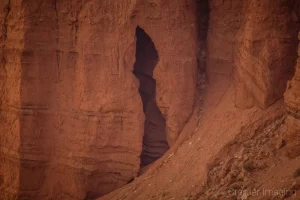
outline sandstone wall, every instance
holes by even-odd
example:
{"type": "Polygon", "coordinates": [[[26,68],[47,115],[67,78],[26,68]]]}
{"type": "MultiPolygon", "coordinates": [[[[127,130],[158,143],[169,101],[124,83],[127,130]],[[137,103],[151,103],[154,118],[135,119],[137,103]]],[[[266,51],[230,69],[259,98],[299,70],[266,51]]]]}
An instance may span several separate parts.
{"type": "Polygon", "coordinates": [[[25,28],[23,24],[23,10],[19,1],[15,1],[11,3],[8,1],[0,1],[0,7],[1,11],[0,16],[0,95],[0,161],[1,165],[0,170],[0,198],[5,199],[9,197],[14,197],[17,192],[18,192],[21,178],[20,168],[21,162],[20,148],[21,142],[20,134],[21,124],[21,114],[26,114],[26,110],[22,108],[20,96],[21,86],[21,64],[22,52],[24,44],[24,34],[25,28]]]}
{"type": "MultiPolygon", "coordinates": [[[[285,102],[287,106],[287,109],[289,114],[286,121],[286,130],[285,137],[287,144],[287,155],[292,158],[294,158],[300,155],[300,45],[299,43],[298,54],[298,58],[296,67],[296,71],[295,75],[292,80],[288,82],[287,89],[285,93],[285,102]]],[[[300,39],[300,31],[298,35],[299,41],[300,39]]]]}
{"type": "MultiPolygon", "coordinates": [[[[19,77],[13,76],[19,81],[14,88],[6,82],[4,88],[17,93],[12,100],[20,99],[19,105],[15,105],[18,115],[16,129],[6,131],[14,133],[19,140],[19,145],[15,138],[7,138],[8,142],[16,146],[17,157],[15,162],[20,162],[20,167],[16,163],[10,164],[12,158],[3,146],[4,155],[8,157],[4,164],[11,166],[4,169],[5,173],[4,179],[5,197],[18,193],[21,197],[41,198],[46,196],[61,199],[71,198],[82,199],[91,196],[104,194],[124,184],[138,173],[139,165],[139,159],[143,127],[143,118],[141,102],[137,90],[137,82],[131,72],[133,67],[134,57],[125,58],[127,54],[134,55],[134,49],[129,47],[134,45],[134,33],[129,24],[129,18],[135,3],[131,1],[124,1],[122,5],[106,1],[101,4],[95,1],[84,2],[64,1],[28,1],[20,2],[22,18],[24,22],[18,25],[24,27],[23,33],[24,43],[20,49],[11,48],[21,54],[20,61],[17,66],[20,73],[19,77]],[[19,176],[8,176],[14,169],[18,172],[19,176]],[[11,184],[16,181],[20,183],[11,184]]],[[[5,125],[8,129],[11,124],[6,121],[5,125]]],[[[7,82],[13,80],[7,75],[7,82]]],[[[11,35],[15,37],[16,33],[12,31],[11,35]]],[[[12,7],[12,12],[17,11],[12,7]]]]}
{"type": "Polygon", "coordinates": [[[57,2],[58,32],[58,50],[57,55],[58,61],[60,82],[58,90],[59,96],[60,129],[56,137],[55,158],[53,165],[56,169],[54,177],[58,177],[54,182],[55,188],[54,196],[59,199],[64,198],[70,194],[75,198],[81,199],[98,195],[102,195],[125,184],[138,173],[139,167],[144,118],[142,110],[142,105],[138,90],[138,82],[132,73],[135,53],[135,30],[130,23],[130,16],[136,2],[127,0],[122,2],[100,1],[91,1],[74,3],[74,1],[61,1],[57,2]]]}
{"type": "Polygon", "coordinates": [[[46,199],[77,199],[92,198],[109,192],[125,184],[136,175],[139,169],[144,119],[141,100],[138,91],[138,81],[132,73],[135,56],[135,29],[138,24],[152,37],[158,51],[160,58],[154,77],[157,82],[157,102],[167,120],[168,138],[170,145],[176,140],[192,110],[195,90],[196,50],[195,19],[192,1],[166,1],[126,0],[121,2],[88,0],[77,1],[67,0],[58,1],[46,0],[16,0],[0,2],[0,8],[10,7],[9,14],[0,14],[1,61],[1,99],[0,154],[4,164],[0,169],[0,178],[3,174],[3,185],[0,179],[0,198],[5,199],[11,197],[46,199]]]}
{"type": "Polygon", "coordinates": [[[282,97],[285,89],[287,80],[291,78],[293,73],[296,57],[296,50],[297,44],[296,37],[299,26],[293,19],[292,14],[295,7],[295,2],[291,0],[277,1],[270,0],[260,1],[245,0],[243,3],[242,19],[243,18],[237,39],[236,53],[234,55],[235,59],[237,87],[236,98],[236,105],[243,108],[251,107],[256,105],[263,108],[267,107],[282,97]]]}
{"type": "Polygon", "coordinates": [[[209,84],[218,85],[215,90],[219,90],[215,93],[215,101],[210,102],[211,106],[216,106],[231,83],[233,78],[236,89],[236,95],[235,100],[237,107],[246,108],[257,106],[265,108],[267,107],[282,97],[285,89],[287,80],[291,79],[293,73],[296,56],[297,32],[299,28],[297,21],[299,17],[299,6],[297,2],[292,0],[254,2],[250,0],[239,1],[235,0],[228,1],[212,0],[208,2],[210,5],[209,24],[207,38],[206,68],[209,84]]]}
{"type": "Polygon", "coordinates": [[[210,11],[209,16],[209,23],[207,35],[206,48],[206,69],[208,81],[208,84],[217,87],[208,87],[208,93],[214,93],[214,97],[211,102],[208,103],[212,106],[216,106],[232,82],[233,71],[234,67],[234,51],[236,43],[236,36],[240,26],[241,16],[241,9],[243,5],[243,1],[239,0],[228,0],[224,1],[216,0],[209,0],[209,7],[210,11]],[[210,89],[213,88],[214,92],[210,89]]]}
{"type": "MultiPolygon", "coordinates": [[[[195,93],[197,54],[197,41],[196,0],[129,0],[117,1],[105,0],[101,1],[93,0],[1,0],[0,6],[0,35],[0,163],[0,199],[16,198],[43,199],[87,199],[102,195],[122,186],[136,176],[139,169],[144,121],[141,99],[138,92],[138,81],[132,73],[135,57],[135,30],[137,26],[143,28],[153,41],[159,56],[159,61],[154,71],[157,88],[157,104],[166,119],[168,141],[170,145],[174,143],[192,111],[195,93]]],[[[236,105],[245,108],[255,106],[266,107],[282,97],[286,83],[293,73],[296,56],[296,34],[299,27],[296,23],[299,19],[299,10],[295,11],[294,1],[290,0],[275,1],[271,0],[260,1],[244,0],[209,0],[210,15],[206,46],[203,41],[206,36],[204,33],[200,46],[207,47],[206,55],[200,48],[199,60],[203,64],[206,56],[206,67],[209,83],[215,87],[209,87],[207,91],[213,95],[209,104],[215,106],[219,103],[232,82],[234,70],[236,82],[236,105]]],[[[298,152],[299,114],[298,84],[299,66],[297,66],[296,74],[293,80],[289,83],[285,98],[290,114],[287,120],[288,133],[287,144],[293,152],[298,152]]]]}
{"type": "Polygon", "coordinates": [[[156,101],[162,113],[166,118],[167,132],[167,139],[170,145],[174,143],[192,111],[195,91],[197,58],[196,57],[197,40],[196,33],[196,13],[195,1],[191,0],[186,1],[182,0],[167,0],[162,1],[158,0],[150,0],[148,1],[142,0],[138,2],[133,14],[133,23],[140,26],[151,37],[158,52],[159,57],[159,61],[154,71],[154,77],[157,86],[156,95],[156,101]]]}

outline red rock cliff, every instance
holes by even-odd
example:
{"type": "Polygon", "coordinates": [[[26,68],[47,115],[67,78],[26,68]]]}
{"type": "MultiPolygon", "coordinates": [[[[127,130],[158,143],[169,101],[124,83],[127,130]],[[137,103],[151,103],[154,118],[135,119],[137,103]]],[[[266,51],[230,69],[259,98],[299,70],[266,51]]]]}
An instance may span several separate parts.
{"type": "MultiPolygon", "coordinates": [[[[292,80],[288,82],[287,89],[285,93],[285,102],[287,106],[287,109],[289,114],[286,121],[286,131],[285,136],[287,140],[287,153],[289,157],[294,158],[300,155],[300,45],[299,43],[298,54],[298,58],[296,67],[296,71],[295,75],[292,80]]],[[[300,31],[298,35],[299,41],[300,39],[300,31]]]]}
{"type": "Polygon", "coordinates": [[[0,53],[1,118],[0,122],[1,154],[1,198],[28,197],[28,198],[81,199],[102,195],[124,185],[138,174],[141,154],[144,118],[141,99],[138,92],[139,83],[132,72],[135,59],[135,30],[138,25],[144,29],[154,42],[160,59],[154,72],[157,88],[156,102],[166,119],[168,143],[173,144],[192,111],[195,89],[196,51],[195,13],[193,1],[142,1],[128,0],[115,2],[108,0],[103,1],[89,0],[74,1],[30,0],[0,1],[0,24],[0,53]]]}

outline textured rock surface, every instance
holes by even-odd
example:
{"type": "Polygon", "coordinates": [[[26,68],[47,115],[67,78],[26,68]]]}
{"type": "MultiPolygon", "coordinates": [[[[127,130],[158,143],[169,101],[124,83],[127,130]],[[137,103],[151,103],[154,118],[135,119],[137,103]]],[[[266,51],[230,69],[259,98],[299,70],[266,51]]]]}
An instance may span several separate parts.
{"type": "MultiPolygon", "coordinates": [[[[287,152],[288,156],[294,158],[300,155],[300,45],[299,43],[298,54],[298,58],[296,67],[296,71],[295,75],[292,80],[288,82],[287,91],[286,89],[285,96],[285,102],[287,106],[287,110],[289,111],[289,115],[287,118],[286,123],[286,127],[287,129],[285,135],[287,142],[287,152]]],[[[299,41],[300,39],[300,31],[298,35],[299,41]]]]}
{"type": "MultiPolygon", "coordinates": [[[[119,199],[185,199],[189,200],[202,199],[210,190],[221,189],[223,194],[228,194],[226,183],[217,176],[215,182],[206,179],[210,175],[208,171],[216,167],[211,161],[215,158],[217,148],[225,153],[220,156],[220,161],[224,162],[224,155],[230,155],[231,160],[240,158],[240,154],[250,153],[244,149],[251,146],[254,157],[262,157],[261,175],[269,174],[262,179],[256,178],[258,184],[250,189],[256,188],[268,182],[278,183],[277,187],[265,187],[269,188],[283,188],[280,181],[283,176],[291,182],[290,169],[285,171],[288,162],[284,156],[276,155],[274,151],[285,149],[285,142],[274,130],[280,129],[285,117],[285,109],[282,101],[275,101],[282,98],[286,83],[293,71],[296,54],[296,32],[298,28],[293,11],[295,1],[278,0],[274,1],[232,1],[210,0],[210,16],[207,43],[207,72],[209,83],[205,91],[203,107],[196,129],[186,128],[191,135],[178,147],[174,148],[157,163],[156,163],[143,175],[121,189],[107,195],[100,199],[106,200],[119,199]],[[234,146],[238,144],[238,140],[229,137],[236,135],[250,145],[242,145],[244,151],[240,152],[234,146]],[[270,161],[273,156],[283,160],[279,168],[277,162],[270,161]],[[232,149],[232,155],[224,147],[227,143],[232,149]],[[203,187],[206,181],[212,184],[210,189],[203,187]],[[235,75],[236,81],[232,81],[234,69],[237,69],[235,75]],[[256,74],[250,80],[248,71],[256,74]],[[275,142],[271,150],[269,143],[275,142]],[[265,162],[270,162],[268,167],[264,166],[265,162]],[[254,135],[258,136],[253,143],[254,135]],[[279,147],[275,144],[281,141],[279,147]]],[[[231,169],[235,172],[229,173],[230,167],[225,163],[225,171],[216,169],[215,173],[228,175],[228,182],[232,183],[235,178],[242,183],[239,192],[248,188],[243,185],[249,183],[248,174],[239,175],[239,170],[243,170],[243,164],[231,169]]],[[[220,194],[212,192],[210,198],[218,200],[223,198],[220,194]]],[[[299,168],[299,157],[297,163],[287,167],[299,168]]],[[[270,198],[265,196],[248,198],[258,199],[270,198]]],[[[238,197],[232,196],[225,199],[238,199],[238,197]]],[[[243,195],[242,200],[249,197],[243,195]]]]}
{"type": "Polygon", "coordinates": [[[53,177],[58,177],[54,180],[49,180],[54,186],[53,197],[60,199],[71,197],[81,199],[102,195],[125,184],[136,175],[139,168],[139,159],[143,130],[143,117],[141,100],[137,92],[138,83],[132,73],[135,49],[134,30],[130,23],[130,15],[135,5],[134,1],[127,0],[121,3],[106,1],[101,2],[97,1],[78,2],[70,1],[57,1],[56,7],[57,19],[57,50],[56,54],[58,69],[58,79],[59,83],[57,91],[59,98],[59,128],[55,140],[55,156],[52,163],[55,169],[53,177]]]}
{"type": "Polygon", "coordinates": [[[132,73],[135,56],[135,29],[138,24],[145,29],[155,43],[160,58],[154,74],[157,84],[157,103],[166,120],[169,144],[174,142],[192,111],[195,88],[196,48],[195,15],[193,1],[163,1],[127,0],[120,2],[90,0],[86,1],[17,0],[17,1],[0,1],[0,9],[6,11],[0,14],[1,62],[1,116],[0,127],[1,145],[0,194],[1,199],[18,196],[24,198],[82,199],[102,195],[125,184],[138,173],[141,153],[144,121],[141,98],[138,92],[138,81],[132,73]]]}
{"type": "MultiPolygon", "coordinates": [[[[209,13],[209,1],[207,0],[196,0],[196,4],[197,12],[196,10],[197,16],[197,24],[198,42],[197,49],[198,49],[197,53],[198,65],[198,76],[202,77],[200,76],[204,74],[205,74],[206,68],[206,51],[207,35],[208,31],[209,13]]],[[[198,87],[204,87],[202,86],[204,85],[197,81],[198,87]]]]}
{"type": "MultiPolygon", "coordinates": [[[[296,34],[299,29],[299,7],[294,0],[268,0],[262,1],[242,0],[209,0],[184,0],[126,0],[120,1],[102,0],[1,0],[0,6],[0,44],[0,199],[88,199],[100,196],[124,185],[137,175],[139,170],[145,119],[141,97],[138,90],[139,82],[132,72],[136,55],[136,26],[141,27],[154,43],[159,58],[153,73],[156,84],[156,104],[149,104],[150,111],[158,110],[163,114],[158,116],[169,145],[173,145],[192,112],[195,94],[197,57],[201,69],[206,69],[209,85],[206,89],[205,118],[201,122],[201,115],[197,116],[197,125],[186,129],[187,133],[195,133],[190,141],[184,143],[184,147],[178,150],[177,163],[173,160],[171,165],[164,164],[161,171],[156,171],[156,176],[142,179],[144,195],[129,184],[133,196],[128,195],[126,188],[120,194],[129,199],[136,196],[142,199],[149,198],[155,193],[156,197],[166,196],[161,186],[173,185],[169,193],[184,199],[183,189],[187,193],[205,178],[206,165],[222,147],[252,122],[261,121],[281,109],[282,103],[267,111],[253,106],[267,107],[282,97],[286,83],[294,71],[296,56],[296,34]],[[196,1],[200,6],[198,15],[203,21],[196,21],[196,1]],[[208,30],[206,35],[208,6],[210,10],[208,30]],[[197,30],[200,43],[197,51],[197,30]],[[236,81],[232,81],[234,70],[236,81]],[[232,82],[237,87],[235,92],[232,82]]],[[[290,114],[287,119],[287,147],[291,157],[298,155],[299,150],[299,58],[295,76],[288,86],[285,99],[290,114]]],[[[176,153],[173,146],[172,153],[164,156],[169,160],[176,153]]]]}
{"type": "Polygon", "coordinates": [[[296,37],[299,26],[292,18],[295,6],[292,0],[275,1],[271,0],[261,1],[244,0],[243,5],[242,23],[239,32],[235,56],[236,73],[237,85],[236,102],[237,106],[244,107],[259,106],[265,108],[282,97],[286,87],[286,83],[292,76],[296,58],[296,51],[297,45],[296,37]]]}
{"type": "Polygon", "coordinates": [[[146,33],[150,36],[157,50],[160,59],[154,71],[154,77],[157,86],[156,95],[156,100],[159,108],[166,119],[167,130],[167,139],[170,145],[174,143],[192,111],[195,91],[197,57],[196,59],[196,16],[195,1],[191,0],[186,1],[182,0],[173,1],[171,0],[164,1],[154,0],[148,1],[142,0],[138,2],[133,14],[134,23],[144,29],[146,33]]]}
{"type": "Polygon", "coordinates": [[[22,14],[23,16],[22,10],[19,3],[15,1],[9,5],[9,1],[0,1],[0,83],[0,110],[1,108],[0,117],[0,186],[0,198],[3,199],[17,193],[21,180],[21,171],[20,167],[21,163],[20,156],[20,137],[21,119],[20,114],[26,110],[21,110],[21,101],[20,94],[21,90],[20,86],[21,80],[21,59],[23,46],[24,30],[22,14]]]}
{"type": "Polygon", "coordinates": [[[216,106],[219,100],[230,85],[231,83],[234,65],[233,59],[234,55],[234,50],[236,43],[236,35],[238,30],[240,26],[241,16],[241,9],[244,1],[236,0],[223,1],[217,0],[210,0],[209,3],[210,12],[209,17],[209,24],[207,36],[207,43],[206,66],[207,76],[208,80],[208,84],[219,85],[213,88],[220,91],[208,91],[215,94],[215,97],[211,103],[212,106],[216,106]]]}

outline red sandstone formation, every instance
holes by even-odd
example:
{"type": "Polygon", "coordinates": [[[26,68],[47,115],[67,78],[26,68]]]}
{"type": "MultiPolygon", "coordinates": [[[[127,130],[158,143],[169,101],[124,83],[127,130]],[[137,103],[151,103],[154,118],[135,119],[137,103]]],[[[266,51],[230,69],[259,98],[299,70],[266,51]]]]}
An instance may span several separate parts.
{"type": "Polygon", "coordinates": [[[174,142],[192,111],[195,89],[196,53],[196,41],[194,1],[178,1],[175,5],[173,1],[155,2],[126,0],[121,2],[106,1],[39,1],[21,0],[19,1],[1,1],[1,38],[1,127],[0,125],[2,171],[1,198],[15,197],[67,199],[84,199],[102,195],[124,185],[138,174],[140,163],[140,158],[144,128],[144,117],[141,98],[138,91],[139,83],[132,72],[135,60],[135,31],[137,26],[142,27],[154,42],[159,58],[153,77],[156,82],[156,102],[166,121],[166,131],[169,144],[174,142]]]}
{"type": "Polygon", "coordinates": [[[146,166],[150,164],[162,156],[169,148],[166,136],[166,121],[157,105],[156,100],[156,82],[153,78],[153,72],[158,62],[159,58],[154,44],[150,37],[139,27],[137,27],[136,32],[137,41],[136,42],[136,60],[133,72],[138,79],[140,84],[139,88],[139,92],[142,99],[143,106],[143,110],[145,115],[144,132],[143,141],[143,146],[141,156],[141,166],[146,166]]]}
{"type": "MultiPolygon", "coordinates": [[[[285,96],[285,103],[286,103],[289,114],[287,118],[286,127],[286,132],[285,136],[287,141],[287,150],[288,156],[294,158],[298,156],[300,156],[300,45],[299,43],[298,54],[298,58],[296,67],[296,71],[295,75],[292,80],[288,82],[287,91],[286,89],[285,96]]],[[[298,35],[299,41],[300,39],[300,31],[298,35]]]]}
{"type": "Polygon", "coordinates": [[[299,97],[300,61],[296,65],[298,40],[297,35],[300,29],[300,3],[296,0],[129,0],[118,1],[104,0],[1,0],[0,8],[0,199],[33,199],[74,200],[93,199],[102,196],[101,200],[126,199],[227,199],[223,190],[233,187],[253,187],[253,183],[265,183],[269,187],[283,187],[277,180],[285,180],[292,172],[283,169],[296,170],[300,165],[299,154],[300,126],[299,117],[300,101],[299,97]],[[275,178],[258,178],[275,170],[275,178]],[[148,164],[153,164],[138,178],[139,171],[144,172],[148,164]],[[288,154],[288,158],[281,155],[281,149],[288,154]]]}
{"type": "Polygon", "coordinates": [[[255,1],[249,0],[244,2],[241,26],[239,30],[238,39],[238,43],[236,47],[235,60],[237,85],[236,104],[241,107],[250,107],[254,105],[265,108],[272,104],[279,99],[281,99],[286,87],[287,80],[291,78],[293,74],[296,56],[297,42],[296,37],[299,26],[291,18],[293,6],[291,1],[275,1],[271,0],[259,1],[255,1]]]}

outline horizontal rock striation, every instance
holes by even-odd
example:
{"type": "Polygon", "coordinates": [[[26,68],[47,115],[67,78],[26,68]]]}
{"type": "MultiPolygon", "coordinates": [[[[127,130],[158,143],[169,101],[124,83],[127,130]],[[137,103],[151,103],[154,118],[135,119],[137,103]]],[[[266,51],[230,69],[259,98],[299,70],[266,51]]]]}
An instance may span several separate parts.
{"type": "Polygon", "coordinates": [[[0,168],[0,199],[17,198],[42,199],[88,199],[100,196],[122,186],[136,176],[139,170],[145,119],[142,102],[138,90],[139,82],[132,72],[135,59],[135,29],[139,25],[146,29],[157,47],[160,59],[154,74],[157,85],[157,98],[158,106],[166,119],[168,139],[170,145],[174,142],[192,111],[195,91],[196,52],[195,43],[196,38],[194,8],[192,1],[178,1],[177,6],[171,6],[174,1],[145,1],[125,0],[121,2],[86,0],[73,1],[67,0],[54,1],[32,0],[23,0],[11,1],[0,1],[0,9],[5,11],[0,13],[0,88],[1,92],[0,101],[0,159],[2,164],[0,168]]]}

